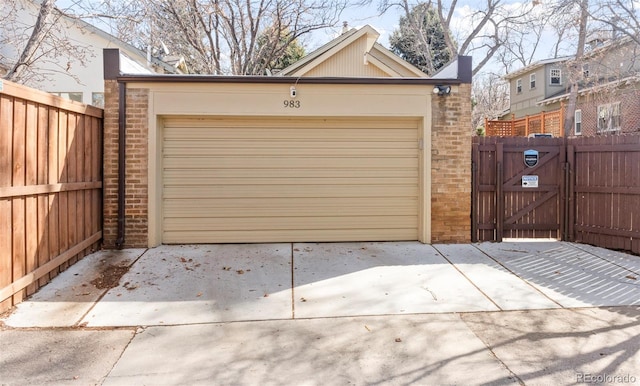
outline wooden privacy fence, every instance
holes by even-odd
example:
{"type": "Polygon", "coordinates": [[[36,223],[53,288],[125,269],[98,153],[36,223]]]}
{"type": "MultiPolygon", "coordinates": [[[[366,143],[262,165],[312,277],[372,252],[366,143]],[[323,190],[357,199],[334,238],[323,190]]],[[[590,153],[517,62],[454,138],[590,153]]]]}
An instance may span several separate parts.
{"type": "Polygon", "coordinates": [[[563,240],[584,242],[607,248],[618,249],[640,253],[640,134],[582,138],[542,138],[474,137],[472,149],[472,241],[500,241],[504,238],[555,238],[563,240]],[[525,165],[524,152],[528,150],[535,150],[538,155],[537,165],[532,166],[525,165]],[[528,183],[536,180],[537,186],[528,183]]]}
{"type": "Polygon", "coordinates": [[[569,194],[573,201],[568,209],[568,215],[571,219],[569,231],[574,240],[613,249],[619,249],[640,253],[640,133],[631,135],[623,135],[603,137],[590,137],[570,139],[567,146],[570,169],[569,194]]]}
{"type": "Polygon", "coordinates": [[[68,266],[98,247],[102,234],[102,110],[70,101],[6,81],[0,82],[0,311],[7,309],[35,291],[68,266]]]}
{"type": "Polygon", "coordinates": [[[555,137],[564,137],[564,132],[563,128],[564,120],[564,106],[558,110],[531,115],[522,118],[516,119],[513,116],[511,120],[489,120],[485,118],[485,131],[487,136],[520,137],[526,137],[532,134],[551,134],[555,137]]]}

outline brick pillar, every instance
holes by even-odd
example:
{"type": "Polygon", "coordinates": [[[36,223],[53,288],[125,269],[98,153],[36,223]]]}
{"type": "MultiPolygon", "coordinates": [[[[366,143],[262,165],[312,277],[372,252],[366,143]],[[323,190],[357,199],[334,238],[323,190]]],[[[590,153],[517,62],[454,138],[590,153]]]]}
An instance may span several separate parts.
{"type": "Polygon", "coordinates": [[[104,95],[105,102],[103,132],[104,141],[103,164],[103,246],[106,248],[114,248],[117,235],[118,167],[118,105],[119,101],[118,84],[117,80],[105,80],[104,95]]]}
{"type": "MultiPolygon", "coordinates": [[[[125,198],[125,234],[124,247],[146,247],[148,236],[148,89],[127,89],[126,96],[126,142],[125,183],[126,187],[125,198]]],[[[114,80],[105,80],[104,146],[104,217],[103,244],[105,248],[115,248],[117,234],[118,194],[118,114],[119,102],[118,83],[114,80]]]]}
{"type": "Polygon", "coordinates": [[[471,84],[463,84],[452,88],[451,94],[444,96],[433,95],[432,100],[432,186],[431,190],[432,196],[431,208],[432,224],[432,243],[457,243],[470,242],[471,236],[471,137],[472,133],[471,122],[471,84]]]}

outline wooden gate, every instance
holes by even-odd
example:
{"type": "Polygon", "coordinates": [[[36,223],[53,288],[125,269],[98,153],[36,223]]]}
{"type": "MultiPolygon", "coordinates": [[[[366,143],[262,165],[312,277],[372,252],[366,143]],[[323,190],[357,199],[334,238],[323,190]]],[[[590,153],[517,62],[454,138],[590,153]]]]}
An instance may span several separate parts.
{"type": "Polygon", "coordinates": [[[561,138],[491,137],[474,137],[472,152],[472,241],[500,241],[504,238],[545,238],[564,239],[567,231],[566,191],[568,172],[566,161],[565,140],[561,138]],[[525,151],[533,151],[529,158],[530,166],[525,164],[525,151]]]}

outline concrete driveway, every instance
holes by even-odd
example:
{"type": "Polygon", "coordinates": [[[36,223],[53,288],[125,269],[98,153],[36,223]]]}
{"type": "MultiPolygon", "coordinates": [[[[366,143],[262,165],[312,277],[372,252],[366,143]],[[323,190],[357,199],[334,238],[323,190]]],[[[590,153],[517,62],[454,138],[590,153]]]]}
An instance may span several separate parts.
{"type": "Polygon", "coordinates": [[[416,243],[365,243],[165,246],[147,250],[104,251],[88,256],[52,281],[0,322],[0,385],[94,385],[200,385],[223,384],[254,385],[410,385],[502,385],[635,384],[640,382],[640,315],[640,258],[589,246],[555,242],[454,245],[424,245],[416,243]]]}
{"type": "Polygon", "coordinates": [[[426,245],[415,242],[368,243],[320,243],[162,246],[146,250],[102,251],[85,258],[19,306],[4,322],[10,327],[108,327],[178,325],[224,322],[386,315],[418,314],[640,305],[640,261],[637,257],[590,246],[560,242],[515,242],[456,245],[426,245]],[[115,273],[121,279],[111,285],[95,281],[102,276],[115,273]]]}

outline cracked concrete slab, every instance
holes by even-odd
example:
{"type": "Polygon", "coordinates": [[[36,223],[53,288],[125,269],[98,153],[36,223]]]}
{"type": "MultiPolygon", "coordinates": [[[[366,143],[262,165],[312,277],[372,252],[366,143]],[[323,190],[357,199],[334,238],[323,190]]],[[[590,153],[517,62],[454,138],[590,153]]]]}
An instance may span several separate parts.
{"type": "Polygon", "coordinates": [[[126,330],[122,329],[107,331],[44,329],[35,330],[0,330],[0,385],[92,385],[101,384],[119,359],[135,333],[133,329],[126,330]]]}
{"type": "Polygon", "coordinates": [[[517,384],[516,380],[491,354],[484,345],[466,326],[457,315],[452,314],[390,316],[251,322],[147,328],[135,337],[121,359],[105,381],[103,386],[142,384],[180,384],[199,385],[222,384],[247,385],[303,385],[370,384],[400,385],[415,384],[473,384],[472,379],[498,385],[517,384]]]}
{"type": "Polygon", "coordinates": [[[492,311],[499,309],[466,279],[431,246],[415,242],[391,242],[387,243],[319,243],[295,244],[294,255],[294,285],[295,317],[300,318],[392,314],[492,311]]]}

